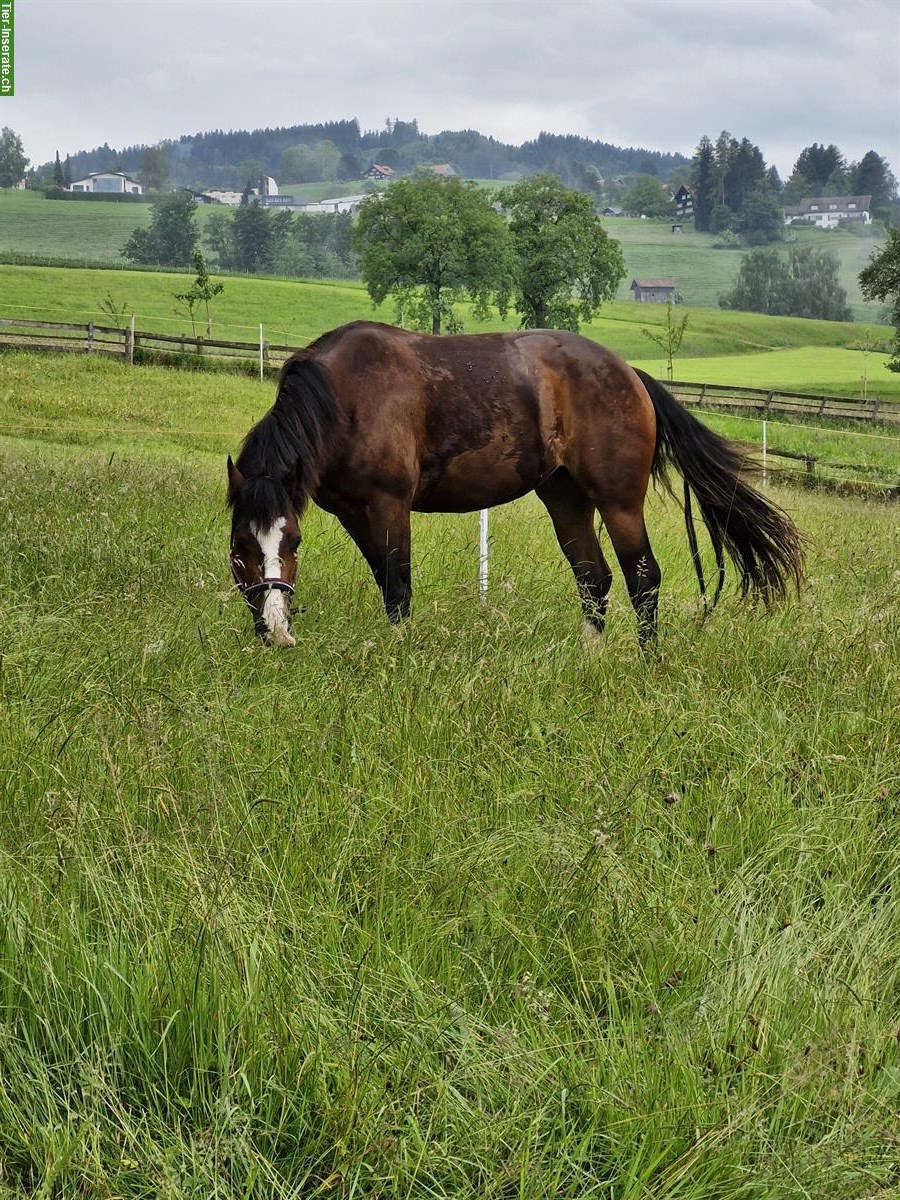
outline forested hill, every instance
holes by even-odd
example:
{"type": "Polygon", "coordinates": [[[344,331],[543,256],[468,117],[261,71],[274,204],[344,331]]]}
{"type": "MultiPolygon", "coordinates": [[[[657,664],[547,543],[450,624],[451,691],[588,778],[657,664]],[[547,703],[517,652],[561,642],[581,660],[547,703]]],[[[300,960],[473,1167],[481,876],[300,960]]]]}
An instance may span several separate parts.
{"type": "MultiPolygon", "coordinates": [[[[381,130],[362,132],[356,119],[249,131],[215,131],[194,134],[159,144],[165,153],[170,184],[194,187],[240,187],[264,173],[292,182],[304,182],[303,174],[315,177],[330,157],[337,166],[337,178],[358,179],[374,161],[388,165],[402,173],[422,164],[450,163],[463,177],[500,178],[511,173],[549,170],[575,186],[585,181],[585,173],[608,177],[646,172],[664,177],[672,168],[690,161],[682,155],[638,148],[625,148],[576,136],[541,133],[538,138],[515,147],[473,130],[447,131],[432,135],[420,132],[417,121],[387,121],[381,130]]],[[[69,154],[73,179],[97,170],[121,170],[139,175],[151,146],[136,145],[116,150],[105,144],[92,150],[69,154]]],[[[63,158],[69,148],[60,146],[63,158]]],[[[48,163],[40,172],[53,168],[48,163]]]]}

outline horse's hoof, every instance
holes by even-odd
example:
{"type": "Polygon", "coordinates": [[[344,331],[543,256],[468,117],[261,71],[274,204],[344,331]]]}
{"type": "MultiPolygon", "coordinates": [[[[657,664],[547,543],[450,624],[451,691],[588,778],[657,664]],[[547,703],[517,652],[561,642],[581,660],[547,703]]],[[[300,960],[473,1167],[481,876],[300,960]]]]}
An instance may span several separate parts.
{"type": "Polygon", "coordinates": [[[597,652],[604,647],[606,639],[605,631],[598,629],[591,621],[583,619],[581,629],[581,640],[583,648],[590,653],[597,652]]]}

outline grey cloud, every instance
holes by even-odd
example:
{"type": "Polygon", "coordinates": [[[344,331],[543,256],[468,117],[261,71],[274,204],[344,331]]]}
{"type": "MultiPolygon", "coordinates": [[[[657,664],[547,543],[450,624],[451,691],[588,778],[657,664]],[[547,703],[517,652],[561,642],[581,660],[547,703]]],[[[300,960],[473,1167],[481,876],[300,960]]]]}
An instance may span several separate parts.
{"type": "Polygon", "coordinates": [[[484,0],[367,0],[301,4],[268,0],[159,0],[152,4],[106,0],[31,0],[18,14],[17,93],[0,118],[23,134],[27,152],[37,162],[107,140],[113,145],[156,140],[202,129],[252,127],[357,116],[365,129],[380,126],[386,116],[416,117],[425,131],[471,126],[518,143],[545,129],[656,149],[692,151],[701,135],[725,128],[755,141],[784,174],[804,144],[833,140],[853,159],[873,146],[900,170],[900,16],[893,0],[746,0],[642,0],[589,2],[520,0],[514,5],[484,0]]]}

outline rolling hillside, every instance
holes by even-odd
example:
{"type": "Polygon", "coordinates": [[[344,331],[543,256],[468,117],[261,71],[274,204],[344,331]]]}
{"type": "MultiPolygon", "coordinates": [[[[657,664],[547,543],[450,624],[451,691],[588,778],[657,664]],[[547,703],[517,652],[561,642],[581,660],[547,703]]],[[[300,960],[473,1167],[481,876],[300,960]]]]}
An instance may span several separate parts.
{"type": "MultiPolygon", "coordinates": [[[[40,194],[0,190],[0,258],[20,255],[57,258],[96,264],[123,265],[119,252],[133,229],[149,223],[149,206],[45,200],[40,194]]],[[[715,249],[713,235],[698,234],[687,226],[682,234],[672,234],[669,222],[610,218],[605,221],[606,230],[622,244],[627,273],[619,289],[619,299],[630,299],[629,286],[633,277],[674,277],[686,305],[693,307],[716,307],[719,296],[732,286],[744,249],[715,249]]],[[[792,236],[832,250],[840,257],[842,282],[856,320],[878,320],[879,306],[865,303],[859,291],[857,275],[879,244],[875,237],[863,237],[843,231],[794,230],[792,236]]],[[[339,191],[350,195],[360,184],[287,185],[284,190],[311,201],[339,191]]],[[[198,208],[198,221],[201,231],[213,208],[198,208]]]]}

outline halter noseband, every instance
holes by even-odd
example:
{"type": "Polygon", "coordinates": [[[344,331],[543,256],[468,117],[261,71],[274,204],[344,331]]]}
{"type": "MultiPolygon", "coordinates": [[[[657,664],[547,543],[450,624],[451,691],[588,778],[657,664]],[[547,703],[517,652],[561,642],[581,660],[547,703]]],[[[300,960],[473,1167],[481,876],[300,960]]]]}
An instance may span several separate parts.
{"type": "Polygon", "coordinates": [[[291,596],[295,595],[295,586],[279,578],[265,578],[259,582],[250,584],[244,583],[239,577],[233,561],[231,567],[234,583],[247,601],[250,602],[252,596],[259,591],[281,591],[291,596]]]}

